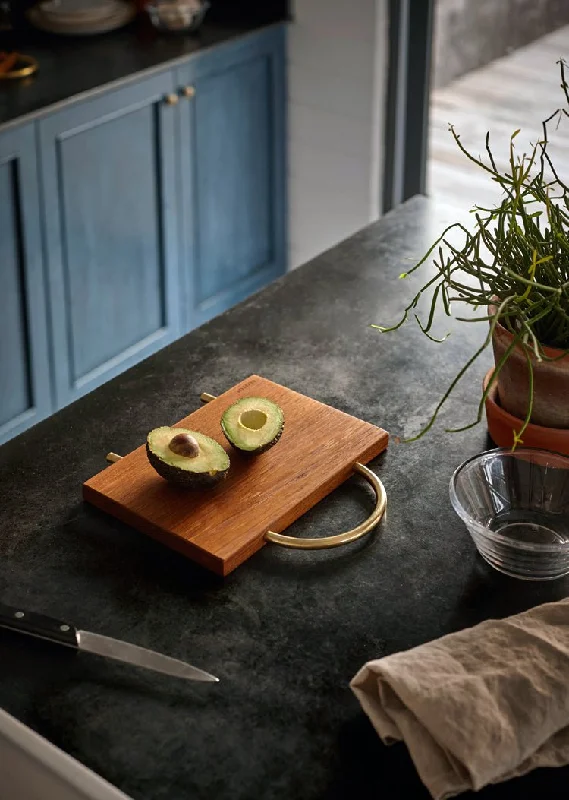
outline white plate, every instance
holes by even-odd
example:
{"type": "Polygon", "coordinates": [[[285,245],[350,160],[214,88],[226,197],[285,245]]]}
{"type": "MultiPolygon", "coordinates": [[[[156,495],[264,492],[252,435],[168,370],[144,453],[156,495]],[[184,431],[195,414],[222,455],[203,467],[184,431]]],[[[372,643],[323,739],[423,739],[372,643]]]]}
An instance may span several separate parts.
{"type": "Polygon", "coordinates": [[[89,11],[94,8],[98,8],[115,4],[116,0],[44,0],[40,3],[46,10],[53,11],[62,11],[66,13],[80,11],[89,11]]]}
{"type": "Polygon", "coordinates": [[[119,0],[42,0],[39,4],[44,12],[70,14],[85,13],[89,13],[100,10],[107,11],[112,7],[116,6],[119,0]]]}
{"type": "Polygon", "coordinates": [[[122,4],[120,0],[102,0],[98,3],[94,0],[45,0],[44,2],[40,2],[38,7],[46,19],[73,22],[88,22],[106,18],[119,10],[122,4]]]}
{"type": "Polygon", "coordinates": [[[136,13],[134,6],[126,2],[121,2],[119,7],[114,11],[99,19],[91,20],[82,19],[81,21],[75,19],[71,21],[46,15],[42,12],[41,8],[36,6],[28,11],[28,18],[35,27],[48,32],[66,35],[91,35],[108,32],[119,28],[127,24],[135,17],[136,13]]]}

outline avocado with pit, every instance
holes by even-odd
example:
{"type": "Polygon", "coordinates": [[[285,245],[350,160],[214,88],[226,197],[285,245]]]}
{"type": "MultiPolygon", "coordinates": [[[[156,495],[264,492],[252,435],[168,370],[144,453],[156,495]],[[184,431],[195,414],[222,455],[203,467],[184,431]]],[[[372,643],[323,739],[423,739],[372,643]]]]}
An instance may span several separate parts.
{"type": "Polygon", "coordinates": [[[165,427],[154,428],[147,436],[146,451],[150,463],[159,475],[169,482],[182,488],[193,489],[209,488],[214,486],[226,477],[230,466],[230,459],[224,449],[215,440],[198,432],[182,428],[165,427]]]}
{"type": "Polygon", "coordinates": [[[230,443],[236,448],[244,452],[252,454],[259,454],[269,449],[280,439],[284,428],[284,413],[278,405],[269,399],[260,397],[247,397],[239,400],[228,408],[224,413],[221,419],[221,426],[225,435],[230,443]]]}

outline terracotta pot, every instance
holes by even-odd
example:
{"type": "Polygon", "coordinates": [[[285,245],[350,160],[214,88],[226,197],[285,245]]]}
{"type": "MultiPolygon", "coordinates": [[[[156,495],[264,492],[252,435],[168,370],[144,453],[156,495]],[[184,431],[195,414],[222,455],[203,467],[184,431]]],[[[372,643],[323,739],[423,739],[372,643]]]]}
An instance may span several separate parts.
{"type": "MultiPolygon", "coordinates": [[[[498,387],[496,382],[492,387],[486,400],[486,412],[489,435],[496,444],[501,447],[511,447],[514,442],[514,433],[521,429],[523,420],[513,416],[501,406],[498,394],[498,387]]],[[[553,451],[569,456],[569,429],[558,429],[550,427],[545,427],[530,423],[523,435],[523,447],[531,447],[553,451]]],[[[483,384],[485,390],[490,380],[494,370],[492,368],[485,377],[483,384]]]]}
{"type": "MultiPolygon", "coordinates": [[[[533,367],[534,385],[534,400],[531,421],[539,426],[558,429],[569,428],[569,355],[555,362],[542,361],[538,362],[532,352],[531,357],[533,367]]],[[[514,417],[523,420],[527,413],[529,394],[529,370],[525,354],[521,346],[517,344],[499,374],[497,380],[500,405],[514,417]]],[[[492,343],[494,352],[495,363],[497,364],[512,341],[513,337],[509,331],[498,323],[495,329],[492,343]]],[[[543,346],[544,353],[551,358],[558,357],[563,351],[543,346]]]]}

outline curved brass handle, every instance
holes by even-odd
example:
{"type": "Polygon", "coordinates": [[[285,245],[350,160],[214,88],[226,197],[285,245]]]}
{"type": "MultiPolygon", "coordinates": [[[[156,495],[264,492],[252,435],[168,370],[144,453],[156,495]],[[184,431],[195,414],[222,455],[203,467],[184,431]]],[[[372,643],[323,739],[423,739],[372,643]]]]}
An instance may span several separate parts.
{"type": "Polygon", "coordinates": [[[183,96],[189,99],[194,97],[196,92],[195,87],[190,85],[189,85],[182,88],[182,92],[183,96]]]}
{"type": "Polygon", "coordinates": [[[173,106],[178,104],[179,100],[178,94],[172,93],[165,96],[165,103],[168,105],[173,106]]]}
{"type": "Polygon", "coordinates": [[[346,532],[318,539],[293,537],[269,531],[265,535],[266,540],[285,547],[307,550],[325,549],[344,545],[355,541],[370,531],[379,523],[386,509],[387,499],[385,489],[380,479],[369,468],[357,462],[354,466],[354,471],[361,475],[369,482],[376,494],[376,504],[374,510],[367,520],[356,527],[346,532]]]}
{"type": "Polygon", "coordinates": [[[14,66],[6,71],[0,69],[0,79],[20,79],[33,75],[38,69],[38,63],[36,59],[31,56],[16,53],[14,55],[14,66]]]}

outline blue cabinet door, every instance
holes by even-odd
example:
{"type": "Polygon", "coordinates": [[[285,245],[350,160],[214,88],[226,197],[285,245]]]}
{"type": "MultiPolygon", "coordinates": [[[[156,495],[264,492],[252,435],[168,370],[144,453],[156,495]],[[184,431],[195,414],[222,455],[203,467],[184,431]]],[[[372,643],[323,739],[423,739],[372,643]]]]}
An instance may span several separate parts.
{"type": "Polygon", "coordinates": [[[45,288],[40,230],[40,209],[35,138],[33,125],[26,125],[0,134],[0,416],[0,444],[38,421],[52,411],[52,401],[49,375],[48,346],[45,306],[45,288]]]}
{"type": "Polygon", "coordinates": [[[195,327],[239,301],[285,271],[285,119],[284,28],[275,28],[249,37],[200,56],[177,70],[177,83],[182,98],[179,105],[182,206],[182,270],[184,278],[183,317],[186,328],[195,327]]]}
{"type": "Polygon", "coordinates": [[[165,101],[173,89],[173,73],[167,72],[71,106],[49,116],[39,122],[46,242],[56,399],[58,408],[97,386],[171,341],[179,334],[179,313],[176,208],[176,106],[165,101]]]}

